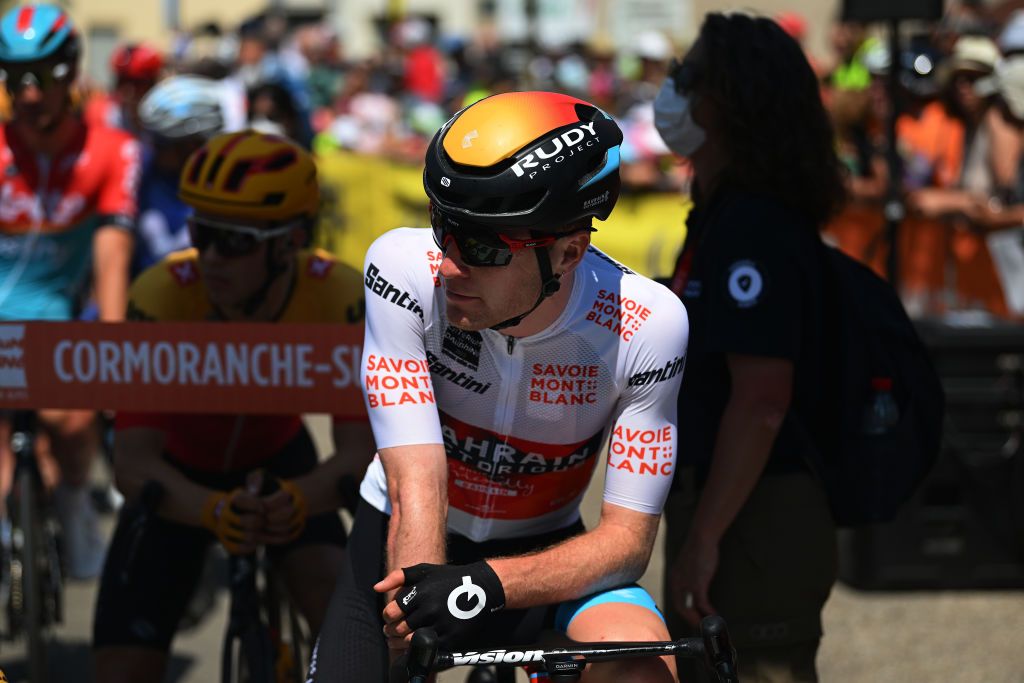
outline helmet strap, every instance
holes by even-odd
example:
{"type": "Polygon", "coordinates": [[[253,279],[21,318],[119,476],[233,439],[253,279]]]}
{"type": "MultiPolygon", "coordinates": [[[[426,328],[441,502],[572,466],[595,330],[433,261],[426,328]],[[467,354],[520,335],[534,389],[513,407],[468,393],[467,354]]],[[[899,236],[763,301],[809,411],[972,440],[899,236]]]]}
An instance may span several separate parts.
{"type": "MultiPolygon", "coordinates": [[[[489,328],[497,331],[518,325],[529,315],[538,308],[544,300],[560,290],[560,275],[553,273],[550,261],[549,247],[543,247],[534,249],[540,271],[541,289],[537,300],[529,310],[515,317],[506,320],[489,328]]],[[[538,236],[542,233],[530,232],[534,236],[538,236]]]]}

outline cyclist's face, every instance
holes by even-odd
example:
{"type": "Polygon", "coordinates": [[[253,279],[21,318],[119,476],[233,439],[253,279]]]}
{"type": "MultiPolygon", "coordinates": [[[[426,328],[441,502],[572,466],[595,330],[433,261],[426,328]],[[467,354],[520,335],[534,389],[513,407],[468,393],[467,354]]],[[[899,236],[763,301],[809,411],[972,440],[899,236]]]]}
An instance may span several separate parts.
{"type": "Polygon", "coordinates": [[[2,65],[5,75],[5,85],[11,97],[15,119],[39,131],[50,130],[62,120],[67,111],[71,86],[74,75],[73,65],[57,61],[50,60],[25,64],[2,65]]]}
{"type": "MultiPolygon", "coordinates": [[[[507,266],[475,267],[466,265],[455,241],[449,241],[438,273],[445,291],[447,317],[450,324],[465,330],[483,330],[521,314],[532,307],[540,294],[540,272],[535,249],[516,250],[507,266]]],[[[565,269],[561,264],[567,249],[584,250],[589,242],[589,232],[579,232],[560,239],[546,248],[555,273],[564,273],[565,269]]],[[[509,237],[524,240],[531,238],[527,230],[508,232],[509,237]]]]}
{"type": "MultiPolygon", "coordinates": [[[[539,294],[540,284],[539,267],[533,250],[523,250],[515,253],[508,265],[499,267],[473,267],[465,265],[457,245],[452,242],[448,246],[439,272],[445,292],[447,315],[450,324],[465,330],[482,330],[520,314],[531,307],[539,294]]],[[[523,238],[528,236],[525,231],[522,235],[511,233],[512,237],[523,238]]]]}
{"type": "Polygon", "coordinates": [[[190,155],[201,147],[206,140],[198,136],[192,136],[184,139],[168,140],[161,139],[153,144],[154,158],[154,163],[157,169],[164,174],[177,180],[183,167],[190,155]]]}
{"type": "MultiPolygon", "coordinates": [[[[276,240],[260,241],[253,240],[248,248],[234,252],[226,246],[222,247],[217,244],[222,238],[225,245],[230,244],[234,247],[235,237],[244,240],[244,235],[221,235],[214,228],[199,228],[203,230],[209,230],[211,234],[203,236],[198,265],[211,303],[222,309],[230,309],[245,305],[251,296],[262,287],[267,276],[267,250],[275,248],[276,240]]],[[[199,225],[204,218],[216,224],[235,224],[245,227],[260,227],[259,221],[246,221],[244,224],[236,219],[208,214],[196,214],[196,220],[199,225]]]]}

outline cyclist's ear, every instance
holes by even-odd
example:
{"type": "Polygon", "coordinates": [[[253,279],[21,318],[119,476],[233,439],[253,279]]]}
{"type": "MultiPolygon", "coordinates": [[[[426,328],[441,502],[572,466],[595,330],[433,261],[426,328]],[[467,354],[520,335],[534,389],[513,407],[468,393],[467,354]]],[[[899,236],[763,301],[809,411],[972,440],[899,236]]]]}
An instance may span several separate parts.
{"type": "Polygon", "coordinates": [[[562,276],[572,271],[577,267],[586,254],[591,242],[589,231],[579,231],[564,237],[551,247],[553,270],[562,276]]]}

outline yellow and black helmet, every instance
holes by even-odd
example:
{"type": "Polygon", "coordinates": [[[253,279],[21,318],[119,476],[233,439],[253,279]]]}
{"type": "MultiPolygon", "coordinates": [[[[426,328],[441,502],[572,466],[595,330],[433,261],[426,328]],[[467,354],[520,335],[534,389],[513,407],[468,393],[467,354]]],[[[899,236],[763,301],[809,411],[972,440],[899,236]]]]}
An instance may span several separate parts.
{"type": "Polygon", "coordinates": [[[276,222],[303,216],[314,217],[319,207],[319,190],[315,163],[311,155],[297,144],[283,137],[248,130],[214,136],[188,158],[180,175],[179,198],[196,210],[239,218],[249,218],[276,222]]]}
{"type": "Polygon", "coordinates": [[[623,135],[613,119],[590,103],[562,94],[547,92],[513,92],[491,96],[473,104],[456,114],[433,138],[425,158],[424,186],[435,213],[464,224],[472,222],[484,230],[523,226],[535,230],[556,229],[587,217],[606,219],[615,204],[619,191],[619,153],[623,135]]]}

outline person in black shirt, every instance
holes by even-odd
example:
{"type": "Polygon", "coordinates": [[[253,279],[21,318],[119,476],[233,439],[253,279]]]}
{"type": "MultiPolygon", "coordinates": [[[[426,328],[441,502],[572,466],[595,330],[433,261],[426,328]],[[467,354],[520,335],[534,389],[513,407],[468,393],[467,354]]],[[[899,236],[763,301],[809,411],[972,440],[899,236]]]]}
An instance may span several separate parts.
{"type": "MultiPolygon", "coordinates": [[[[825,495],[804,464],[811,444],[806,426],[816,424],[822,344],[821,244],[818,231],[843,198],[843,187],[830,124],[821,102],[815,77],[798,44],[770,20],[743,14],[708,14],[698,39],[683,61],[674,65],[655,104],[656,125],[669,148],[692,162],[694,208],[687,221],[688,235],[672,285],[690,311],[692,337],[680,398],[680,453],[693,477],[679,477],[680,490],[671,497],[668,515],[666,591],[678,637],[708,613],[725,616],[740,654],[740,680],[816,681],[815,657],[821,635],[820,613],[836,577],[836,538],[825,495]]],[[[701,680],[701,672],[690,670],[681,662],[681,680],[701,680]]]]}

